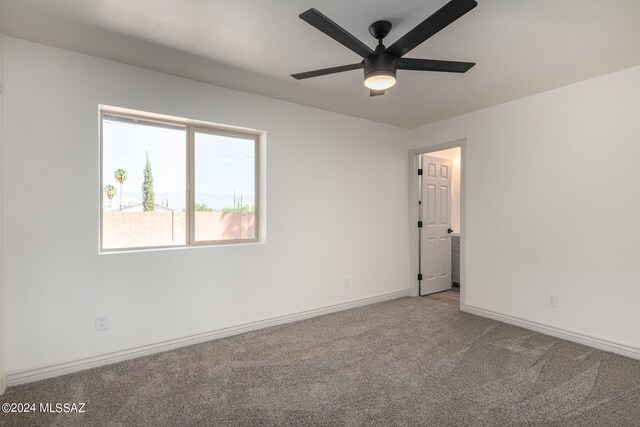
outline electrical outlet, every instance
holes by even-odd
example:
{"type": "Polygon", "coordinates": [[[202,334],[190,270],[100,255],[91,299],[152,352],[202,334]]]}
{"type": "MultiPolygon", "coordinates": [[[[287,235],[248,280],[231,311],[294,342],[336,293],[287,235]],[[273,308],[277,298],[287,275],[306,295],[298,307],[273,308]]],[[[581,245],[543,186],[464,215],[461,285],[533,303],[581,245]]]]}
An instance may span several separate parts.
{"type": "Polygon", "coordinates": [[[547,304],[549,307],[556,308],[558,305],[558,295],[553,293],[549,293],[547,297],[547,304]]]}
{"type": "Polygon", "coordinates": [[[95,318],[95,331],[101,331],[108,330],[108,315],[106,314],[102,314],[100,315],[96,315],[95,318]]]}
{"type": "Polygon", "coordinates": [[[349,288],[351,284],[351,277],[349,276],[345,276],[343,279],[343,284],[344,288],[349,288]]]}

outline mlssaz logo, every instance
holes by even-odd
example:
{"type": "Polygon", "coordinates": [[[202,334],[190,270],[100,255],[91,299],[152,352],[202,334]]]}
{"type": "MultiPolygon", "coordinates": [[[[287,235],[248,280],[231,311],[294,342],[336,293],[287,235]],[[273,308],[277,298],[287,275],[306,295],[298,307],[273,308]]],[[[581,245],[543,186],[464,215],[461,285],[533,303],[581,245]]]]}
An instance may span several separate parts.
{"type": "Polygon", "coordinates": [[[40,412],[51,413],[84,413],[85,409],[86,403],[50,403],[40,403],[40,412]]]}

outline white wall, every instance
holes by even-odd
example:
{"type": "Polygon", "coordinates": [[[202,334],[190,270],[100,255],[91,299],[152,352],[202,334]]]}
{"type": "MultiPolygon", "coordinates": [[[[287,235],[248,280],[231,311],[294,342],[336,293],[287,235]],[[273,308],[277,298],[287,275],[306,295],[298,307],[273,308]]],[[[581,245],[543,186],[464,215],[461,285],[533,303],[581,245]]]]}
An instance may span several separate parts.
{"type": "Polygon", "coordinates": [[[4,36],[0,27],[0,394],[4,393],[6,386],[5,355],[5,280],[4,257],[4,156],[3,151],[4,143],[4,36]]]}
{"type": "Polygon", "coordinates": [[[623,344],[640,350],[640,312],[637,305],[640,300],[640,194],[638,190],[640,179],[640,67],[636,67],[416,129],[413,135],[413,147],[418,147],[466,138],[466,218],[464,231],[466,239],[466,305],[623,344]],[[550,308],[545,303],[549,291],[559,295],[558,308],[550,308]]]}
{"type": "Polygon", "coordinates": [[[407,130],[205,84],[6,37],[5,200],[7,367],[9,373],[94,354],[99,354],[313,308],[407,289],[407,130]],[[267,242],[263,244],[103,255],[98,255],[99,191],[98,103],[258,129],[267,130],[267,242]],[[94,333],[94,314],[109,313],[111,329],[105,333],[94,333]],[[351,275],[352,286],[344,289],[342,278],[351,275]]]}
{"type": "Polygon", "coordinates": [[[452,164],[451,173],[452,180],[451,189],[451,227],[455,233],[460,233],[460,212],[461,171],[461,147],[455,147],[453,148],[427,153],[428,157],[429,156],[451,160],[452,164]]]}

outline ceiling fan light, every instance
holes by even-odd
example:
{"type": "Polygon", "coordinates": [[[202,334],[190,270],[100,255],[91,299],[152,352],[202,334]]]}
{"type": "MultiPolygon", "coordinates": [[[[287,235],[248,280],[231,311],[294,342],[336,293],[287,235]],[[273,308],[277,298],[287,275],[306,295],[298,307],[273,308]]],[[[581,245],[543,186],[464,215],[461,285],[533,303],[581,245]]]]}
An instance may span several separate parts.
{"type": "Polygon", "coordinates": [[[388,70],[379,70],[368,73],[365,78],[364,84],[368,89],[375,90],[385,90],[390,88],[396,84],[396,79],[395,72],[388,70]]]}

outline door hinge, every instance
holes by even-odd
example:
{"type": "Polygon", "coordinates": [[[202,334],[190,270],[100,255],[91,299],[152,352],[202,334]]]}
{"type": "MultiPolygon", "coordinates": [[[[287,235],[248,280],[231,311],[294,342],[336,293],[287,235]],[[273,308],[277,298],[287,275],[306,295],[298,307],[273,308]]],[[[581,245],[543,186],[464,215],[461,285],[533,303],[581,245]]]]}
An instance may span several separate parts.
{"type": "Polygon", "coordinates": [[[420,272],[418,275],[418,280],[421,281],[423,276],[422,275],[420,272]]]}
{"type": "Polygon", "coordinates": [[[420,168],[418,170],[418,175],[423,175],[423,170],[424,169],[420,168]]]}
{"type": "Polygon", "coordinates": [[[422,221],[418,221],[418,228],[422,228],[423,224],[423,223],[422,221]]]}

